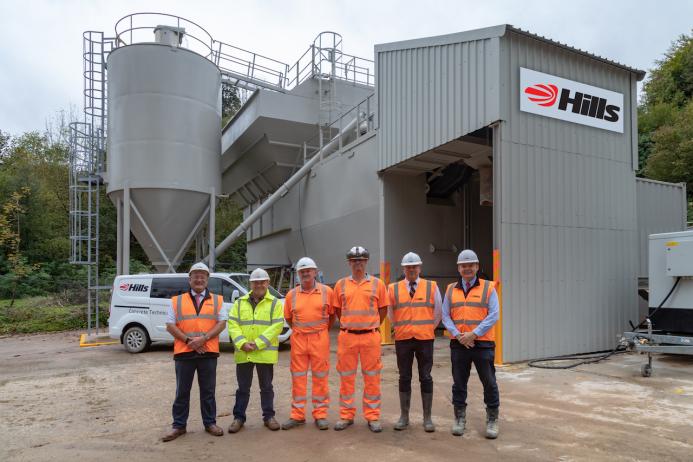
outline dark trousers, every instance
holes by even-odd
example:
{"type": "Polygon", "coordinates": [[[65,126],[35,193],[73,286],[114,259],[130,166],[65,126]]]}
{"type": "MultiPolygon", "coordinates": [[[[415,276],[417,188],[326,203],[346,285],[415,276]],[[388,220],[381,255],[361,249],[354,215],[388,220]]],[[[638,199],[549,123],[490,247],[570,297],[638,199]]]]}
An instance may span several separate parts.
{"type": "Polygon", "coordinates": [[[454,382],[452,387],[453,403],[454,407],[461,407],[466,406],[467,392],[467,386],[470,374],[472,362],[474,364],[484,389],[484,402],[488,408],[495,408],[499,407],[499,390],[496,382],[494,361],[495,357],[495,348],[492,342],[488,342],[488,345],[476,345],[472,348],[467,348],[462,345],[456,340],[452,340],[450,345],[451,349],[452,373],[454,382]]]}
{"type": "Polygon", "coordinates": [[[416,357],[421,391],[425,393],[433,393],[433,381],[431,376],[431,372],[433,363],[433,340],[420,340],[414,338],[406,340],[395,341],[396,356],[399,373],[399,392],[411,392],[412,370],[414,357],[416,357]]]}
{"type": "Polygon", "coordinates": [[[172,428],[185,428],[189,413],[190,393],[195,373],[197,371],[200,399],[200,406],[203,423],[205,428],[216,423],[216,408],[215,393],[217,358],[200,358],[175,360],[176,382],[176,396],[172,407],[173,423],[172,428]]]}
{"type": "Polygon", "coordinates": [[[272,382],[273,378],[273,364],[265,364],[248,362],[236,365],[236,371],[238,386],[236,393],[236,400],[233,411],[234,418],[246,422],[246,411],[250,397],[250,392],[253,376],[253,369],[256,368],[260,389],[261,406],[263,415],[263,420],[268,420],[275,415],[273,404],[274,394],[272,382]]]}

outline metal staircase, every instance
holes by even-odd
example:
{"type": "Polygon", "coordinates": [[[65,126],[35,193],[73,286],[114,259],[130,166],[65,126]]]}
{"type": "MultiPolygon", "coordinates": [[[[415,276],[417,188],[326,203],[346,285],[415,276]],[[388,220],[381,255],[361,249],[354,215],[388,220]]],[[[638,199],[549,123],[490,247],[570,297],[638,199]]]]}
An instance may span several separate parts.
{"type": "Polygon", "coordinates": [[[112,48],[113,41],[104,37],[102,32],[88,31],[83,34],[83,89],[84,119],[80,122],[72,122],[69,126],[69,176],[71,263],[87,266],[87,330],[90,335],[92,329],[99,330],[99,291],[111,286],[100,286],[99,269],[99,222],[100,196],[105,157],[106,108],[106,57],[112,48]]]}

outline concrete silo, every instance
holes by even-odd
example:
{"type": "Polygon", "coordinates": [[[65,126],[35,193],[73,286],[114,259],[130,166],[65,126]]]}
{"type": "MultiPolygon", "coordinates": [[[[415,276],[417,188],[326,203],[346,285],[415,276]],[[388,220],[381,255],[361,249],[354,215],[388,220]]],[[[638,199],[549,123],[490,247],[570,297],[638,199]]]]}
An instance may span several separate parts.
{"type": "Polygon", "coordinates": [[[180,46],[184,31],[180,28],[160,26],[154,29],[155,42],[130,44],[116,48],[108,55],[108,119],[107,194],[117,207],[119,227],[119,273],[128,273],[129,235],[131,230],[158,271],[174,271],[192,240],[206,222],[213,231],[215,198],[221,187],[220,162],[221,136],[221,74],[217,66],[206,57],[180,46]]]}

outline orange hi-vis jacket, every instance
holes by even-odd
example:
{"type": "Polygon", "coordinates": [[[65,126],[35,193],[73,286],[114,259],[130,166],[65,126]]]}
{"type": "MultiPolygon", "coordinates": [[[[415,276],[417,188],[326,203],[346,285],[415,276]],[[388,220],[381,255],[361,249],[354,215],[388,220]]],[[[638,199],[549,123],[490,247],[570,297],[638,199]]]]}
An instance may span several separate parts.
{"type": "Polygon", "coordinates": [[[333,314],[332,301],[332,289],[325,285],[321,284],[316,281],[314,289],[309,292],[304,292],[300,286],[291,289],[287,294],[284,301],[285,318],[291,321],[293,331],[301,333],[314,333],[328,328],[330,315],[333,314]],[[300,309],[296,308],[300,305],[300,309]]]}
{"type": "MultiPolygon", "coordinates": [[[[208,297],[203,298],[202,305],[198,315],[191,293],[187,293],[173,297],[172,300],[176,316],[176,326],[189,337],[195,337],[202,336],[213,328],[217,324],[218,320],[219,311],[222,307],[223,300],[221,296],[209,293],[208,297]]],[[[194,351],[183,341],[176,338],[174,344],[174,355],[190,352],[194,351]]],[[[206,352],[219,353],[219,338],[216,336],[207,341],[204,345],[206,352]]]]}
{"type": "Polygon", "coordinates": [[[395,340],[405,340],[413,338],[421,340],[430,340],[435,338],[435,293],[438,289],[436,282],[421,278],[412,299],[409,293],[409,287],[406,279],[389,285],[390,304],[392,308],[393,324],[395,335],[395,340]]]}
{"type": "Polygon", "coordinates": [[[380,325],[379,309],[387,307],[389,302],[385,285],[380,279],[367,274],[365,279],[357,283],[350,277],[341,278],[335,286],[335,306],[341,309],[340,327],[349,330],[365,330],[378,329],[380,325]]]}
{"type": "MultiPolygon", "coordinates": [[[[446,296],[450,303],[450,317],[460,332],[472,332],[488,314],[489,303],[489,298],[494,285],[491,281],[478,279],[478,284],[471,288],[466,297],[462,288],[457,287],[458,282],[452,283],[448,286],[446,296]]],[[[495,341],[495,329],[491,328],[484,335],[477,338],[480,341],[495,341]]]]}

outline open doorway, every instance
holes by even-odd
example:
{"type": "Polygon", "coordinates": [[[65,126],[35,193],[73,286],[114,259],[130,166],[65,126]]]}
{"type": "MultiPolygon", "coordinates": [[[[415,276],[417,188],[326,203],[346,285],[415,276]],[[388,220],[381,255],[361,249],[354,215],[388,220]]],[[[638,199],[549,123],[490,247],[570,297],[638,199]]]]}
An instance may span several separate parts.
{"type": "Polygon", "coordinates": [[[457,279],[456,256],[463,248],[470,248],[476,251],[480,260],[480,277],[493,279],[493,219],[494,215],[493,186],[493,128],[486,127],[443,144],[383,172],[383,248],[385,260],[391,263],[391,278],[394,282],[402,277],[400,263],[402,255],[410,251],[418,253],[424,261],[423,276],[438,281],[441,288],[457,279]]]}

